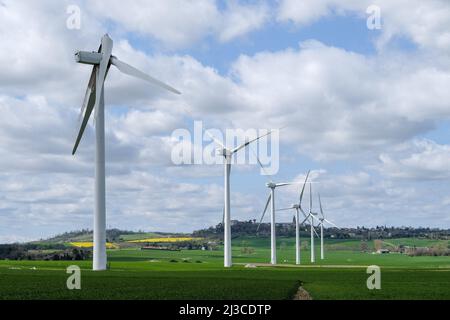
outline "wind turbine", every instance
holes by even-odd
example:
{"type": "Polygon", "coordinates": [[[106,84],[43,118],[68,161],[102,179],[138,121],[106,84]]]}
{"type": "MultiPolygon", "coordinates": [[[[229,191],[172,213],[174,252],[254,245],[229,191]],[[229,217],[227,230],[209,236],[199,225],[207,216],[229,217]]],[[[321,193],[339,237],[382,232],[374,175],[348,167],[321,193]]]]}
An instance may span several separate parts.
{"type": "Polygon", "coordinates": [[[314,239],[314,234],[315,234],[319,237],[314,227],[314,220],[316,220],[317,213],[313,212],[312,209],[312,186],[311,188],[312,183],[311,182],[309,183],[310,189],[310,196],[309,211],[307,215],[305,215],[305,218],[301,224],[302,224],[309,220],[310,225],[311,241],[311,263],[315,263],[314,239]]]}
{"type": "Polygon", "coordinates": [[[319,218],[319,223],[321,230],[320,239],[321,237],[321,258],[323,261],[324,257],[324,249],[323,230],[324,222],[325,222],[337,228],[338,228],[334,223],[326,219],[324,216],[321,200],[320,193],[318,195],[320,210],[321,218],[319,218]]]}
{"type": "Polygon", "coordinates": [[[272,181],[265,184],[270,190],[270,192],[263,212],[257,229],[257,233],[261,225],[263,219],[268,208],[269,204],[271,204],[271,264],[275,265],[277,263],[276,252],[276,232],[275,209],[275,188],[283,186],[291,185],[294,183],[275,183],[272,181]]]}
{"type": "Polygon", "coordinates": [[[302,207],[302,201],[306,184],[310,173],[310,171],[308,171],[302,188],[301,191],[299,199],[299,203],[297,204],[292,205],[290,208],[286,208],[278,210],[279,211],[290,210],[294,209],[296,211],[295,215],[296,231],[296,263],[297,265],[301,264],[301,256],[300,235],[300,229],[299,212],[303,212],[302,213],[306,218],[306,215],[302,207]]]}
{"type": "Polygon", "coordinates": [[[93,65],[93,68],[85,95],[80,115],[81,125],[72,153],[73,156],[76,152],[88,122],[91,114],[95,106],[95,124],[96,142],[95,165],[95,196],[94,227],[93,270],[106,270],[106,264],[107,260],[106,251],[106,216],[105,193],[105,142],[104,138],[105,134],[104,129],[104,83],[111,64],[117,67],[122,73],[139,78],[166,89],[176,94],[180,94],[180,92],[166,84],[152,77],[121,61],[112,55],[113,41],[106,33],[102,38],[99,50],[95,52],[78,51],[75,55],[76,62],[84,64],[93,65]]]}
{"type": "Polygon", "coordinates": [[[205,131],[208,136],[217,144],[220,146],[220,153],[224,158],[224,208],[223,212],[224,228],[224,267],[232,267],[231,240],[231,230],[230,207],[230,180],[231,166],[232,156],[240,150],[246,147],[250,144],[266,136],[270,135],[273,132],[271,131],[252,140],[248,141],[233,149],[228,148],[220,141],[207,131],[205,131]]]}

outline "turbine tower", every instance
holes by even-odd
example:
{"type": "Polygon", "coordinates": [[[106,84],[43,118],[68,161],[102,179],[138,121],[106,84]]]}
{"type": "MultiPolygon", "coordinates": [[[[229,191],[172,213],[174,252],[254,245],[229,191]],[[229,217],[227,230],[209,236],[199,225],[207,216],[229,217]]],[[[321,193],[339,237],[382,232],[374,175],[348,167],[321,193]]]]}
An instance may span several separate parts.
{"type": "Polygon", "coordinates": [[[271,131],[252,140],[248,141],[237,147],[233,149],[228,148],[221,142],[208,132],[208,131],[204,131],[214,142],[220,146],[220,153],[224,158],[224,208],[223,212],[224,228],[224,267],[228,268],[232,266],[231,241],[231,229],[230,206],[230,179],[232,156],[240,150],[246,147],[250,144],[266,136],[270,135],[273,132],[271,131]]]}
{"type": "Polygon", "coordinates": [[[303,212],[302,213],[306,218],[306,215],[302,207],[302,201],[306,184],[310,173],[310,171],[308,171],[300,193],[299,202],[298,204],[295,204],[288,208],[286,208],[278,210],[279,211],[290,210],[294,209],[295,211],[296,236],[296,264],[299,265],[301,264],[301,255],[300,234],[300,216],[299,212],[303,212]]]}
{"type": "Polygon", "coordinates": [[[80,51],[75,54],[76,62],[93,66],[93,68],[85,95],[80,115],[81,125],[72,153],[73,156],[76,152],[92,112],[95,107],[95,126],[96,142],[95,165],[95,199],[94,222],[93,270],[106,270],[107,259],[106,252],[106,215],[105,192],[105,158],[104,105],[104,83],[111,64],[117,67],[121,72],[144,80],[164,88],[176,94],[180,94],[180,92],[164,83],[152,77],[121,61],[112,55],[113,41],[106,33],[102,38],[100,47],[97,52],[92,52],[80,51]]]}
{"type": "Polygon", "coordinates": [[[337,228],[338,228],[334,223],[326,219],[324,215],[321,200],[320,194],[319,192],[318,197],[320,210],[321,218],[319,218],[319,223],[321,230],[320,239],[321,237],[321,260],[325,259],[324,258],[324,247],[323,230],[324,224],[325,222],[337,228]]]}

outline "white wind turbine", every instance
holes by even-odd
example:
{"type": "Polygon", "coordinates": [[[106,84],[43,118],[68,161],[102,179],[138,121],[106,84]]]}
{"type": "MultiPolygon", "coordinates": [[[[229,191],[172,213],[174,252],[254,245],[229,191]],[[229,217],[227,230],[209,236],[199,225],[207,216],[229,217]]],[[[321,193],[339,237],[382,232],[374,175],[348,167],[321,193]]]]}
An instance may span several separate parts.
{"type": "Polygon", "coordinates": [[[277,264],[276,251],[276,231],[275,210],[276,212],[275,205],[275,188],[283,186],[291,185],[294,183],[275,183],[271,181],[265,184],[270,190],[270,192],[263,212],[258,226],[256,231],[258,232],[261,225],[263,219],[270,203],[271,205],[271,224],[270,222],[271,228],[271,264],[277,264]]]}
{"type": "Polygon", "coordinates": [[[112,55],[113,41],[107,34],[102,37],[100,47],[97,52],[78,51],[75,55],[77,63],[93,65],[93,69],[90,78],[81,110],[80,121],[82,117],[82,122],[72,153],[73,156],[76,152],[88,122],[91,114],[95,106],[95,123],[96,143],[95,166],[95,201],[94,224],[94,231],[93,266],[93,270],[105,270],[107,261],[106,252],[106,216],[105,193],[105,167],[104,114],[104,82],[111,65],[117,67],[121,72],[141,79],[164,88],[176,94],[181,94],[177,90],[121,61],[112,55]]]}
{"type": "Polygon", "coordinates": [[[312,209],[312,186],[311,188],[312,183],[311,182],[309,183],[310,189],[310,196],[309,211],[304,220],[301,224],[305,223],[308,219],[310,224],[311,244],[311,263],[315,263],[315,258],[314,239],[314,234],[315,234],[319,237],[314,227],[314,220],[317,220],[316,215],[317,217],[317,213],[313,212],[312,209]]]}
{"type": "Polygon", "coordinates": [[[223,212],[224,232],[224,267],[232,267],[231,240],[231,229],[230,206],[230,180],[231,166],[232,156],[240,150],[246,147],[250,144],[266,136],[270,135],[273,132],[271,131],[252,140],[248,141],[233,149],[227,148],[222,142],[217,139],[207,131],[205,131],[208,136],[216,143],[220,146],[220,153],[224,158],[224,208],[223,212]]]}
{"type": "Polygon", "coordinates": [[[302,207],[302,201],[306,184],[310,173],[310,171],[308,171],[301,191],[299,199],[299,203],[297,204],[292,205],[290,208],[286,208],[278,210],[279,211],[290,210],[294,209],[296,211],[295,215],[296,231],[296,263],[297,265],[301,264],[301,256],[300,235],[300,226],[301,224],[299,220],[300,216],[300,211],[306,218],[306,215],[302,207]]]}
{"type": "Polygon", "coordinates": [[[324,224],[325,222],[337,228],[338,228],[334,223],[326,219],[324,216],[321,200],[320,193],[318,195],[320,210],[321,218],[319,218],[319,223],[321,230],[320,236],[321,240],[321,258],[323,261],[324,257],[324,247],[323,230],[324,224]]]}

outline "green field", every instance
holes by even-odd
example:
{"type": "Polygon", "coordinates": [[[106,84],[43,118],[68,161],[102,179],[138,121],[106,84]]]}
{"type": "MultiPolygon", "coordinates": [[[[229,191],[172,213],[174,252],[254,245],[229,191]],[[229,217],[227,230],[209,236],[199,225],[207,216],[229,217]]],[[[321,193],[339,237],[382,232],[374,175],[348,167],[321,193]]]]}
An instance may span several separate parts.
{"type": "MultiPolygon", "coordinates": [[[[360,241],[348,240],[327,240],[326,245],[326,259],[313,265],[309,261],[309,250],[302,250],[302,267],[289,267],[294,261],[294,239],[280,238],[278,242],[278,255],[279,267],[268,267],[246,268],[246,263],[268,263],[270,254],[269,239],[248,238],[233,240],[233,261],[236,265],[230,269],[223,269],[223,251],[184,250],[180,251],[142,251],[138,249],[109,250],[110,270],[102,272],[91,272],[91,262],[49,261],[0,261],[0,299],[291,299],[300,285],[309,292],[313,299],[450,299],[450,257],[411,257],[400,254],[387,254],[381,255],[357,252],[360,241]],[[66,290],[66,267],[74,264],[82,267],[82,290],[66,290]],[[377,265],[381,267],[381,290],[368,290],[366,286],[367,275],[366,270],[367,265],[377,265]],[[252,248],[251,253],[244,253],[243,247],[252,248]]],[[[421,246],[428,240],[415,240],[414,245],[421,246]]],[[[389,241],[394,244],[403,243],[407,240],[398,239],[389,241]]],[[[318,259],[320,253],[318,245],[316,251],[318,259]]]]}

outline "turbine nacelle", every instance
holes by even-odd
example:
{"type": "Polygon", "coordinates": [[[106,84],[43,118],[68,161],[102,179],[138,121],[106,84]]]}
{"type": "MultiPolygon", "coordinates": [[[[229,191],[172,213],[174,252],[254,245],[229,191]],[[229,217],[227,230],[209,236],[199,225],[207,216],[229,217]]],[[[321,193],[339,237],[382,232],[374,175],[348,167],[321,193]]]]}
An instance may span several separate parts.
{"type": "Polygon", "coordinates": [[[78,63],[92,65],[99,65],[103,57],[103,54],[99,52],[98,52],[79,51],[75,53],[75,61],[78,63]]]}
{"type": "Polygon", "coordinates": [[[232,156],[232,152],[226,148],[217,148],[216,151],[217,153],[215,154],[225,157],[230,157],[232,156]]]}

